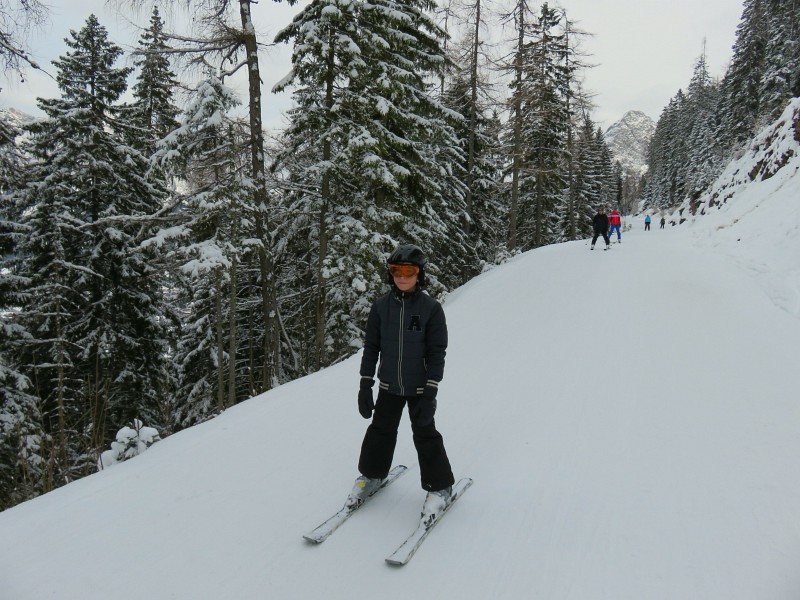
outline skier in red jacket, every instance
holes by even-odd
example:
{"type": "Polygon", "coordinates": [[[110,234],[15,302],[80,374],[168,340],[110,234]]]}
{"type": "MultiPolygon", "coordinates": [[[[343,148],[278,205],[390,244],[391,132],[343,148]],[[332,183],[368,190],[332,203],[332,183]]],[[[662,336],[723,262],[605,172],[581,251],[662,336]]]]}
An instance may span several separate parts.
{"type": "Polygon", "coordinates": [[[615,209],[610,213],[608,218],[609,222],[609,238],[612,236],[614,231],[616,231],[618,238],[618,243],[621,243],[621,234],[620,230],[621,222],[621,216],[618,210],[615,209]]]}

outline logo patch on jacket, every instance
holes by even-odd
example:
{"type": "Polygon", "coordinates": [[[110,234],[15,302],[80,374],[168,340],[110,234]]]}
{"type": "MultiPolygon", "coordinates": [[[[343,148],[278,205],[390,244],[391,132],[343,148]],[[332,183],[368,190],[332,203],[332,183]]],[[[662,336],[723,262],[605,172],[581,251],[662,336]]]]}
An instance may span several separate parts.
{"type": "Polygon", "coordinates": [[[421,331],[420,315],[412,315],[408,329],[410,331],[421,331]]]}

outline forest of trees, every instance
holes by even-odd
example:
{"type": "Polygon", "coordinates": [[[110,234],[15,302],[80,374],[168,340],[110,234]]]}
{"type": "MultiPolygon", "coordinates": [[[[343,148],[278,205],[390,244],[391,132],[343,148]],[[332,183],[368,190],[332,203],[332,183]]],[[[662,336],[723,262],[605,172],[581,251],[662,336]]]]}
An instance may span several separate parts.
{"type": "Polygon", "coordinates": [[[737,30],[730,64],[721,81],[713,80],[709,73],[705,53],[701,54],[694,66],[692,78],[685,91],[680,89],[664,109],[658,121],[648,159],[649,168],[643,199],[646,208],[664,209],[681,204],[684,200],[695,201],[714,180],[732,156],[738,156],[757,131],[780,115],[790,98],[800,96],[800,3],[777,0],[745,0],[743,14],[737,30]]]}
{"type": "MultiPolygon", "coordinates": [[[[494,15],[478,0],[440,8],[429,0],[311,1],[273,41],[293,46],[292,72],[275,87],[294,93],[286,129],[270,140],[261,126],[261,104],[271,91],[260,88],[258,41],[247,0],[197,0],[194,11],[195,37],[171,35],[154,8],[130,67],[122,67],[123,52],[94,15],[68,37],[65,53],[54,63],[60,97],[38,100],[45,117],[18,131],[0,119],[0,510],[91,473],[118,430],[139,422],[163,436],[213,417],[236,403],[347,358],[359,348],[370,302],[386,288],[385,258],[399,242],[417,243],[432,255],[428,292],[439,297],[491,266],[530,248],[586,237],[595,208],[620,202],[622,182],[581,85],[584,62],[577,32],[563,9],[516,0],[507,14],[494,15]],[[501,20],[514,35],[491,53],[485,35],[491,19],[501,20]],[[225,82],[241,69],[247,72],[249,91],[243,99],[225,82]],[[201,74],[191,85],[180,83],[179,67],[201,74]]],[[[704,183],[739,144],[797,88],[796,43],[773,43],[785,2],[747,2],[729,73],[716,85],[700,60],[688,92],[672,101],[659,122],[645,195],[651,206],[673,205],[704,183]]]]}

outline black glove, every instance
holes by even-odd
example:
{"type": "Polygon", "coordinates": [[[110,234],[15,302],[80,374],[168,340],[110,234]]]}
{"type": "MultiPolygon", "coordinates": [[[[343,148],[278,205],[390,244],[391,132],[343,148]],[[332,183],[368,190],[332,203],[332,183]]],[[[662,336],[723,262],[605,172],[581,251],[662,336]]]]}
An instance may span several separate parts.
{"type": "Polygon", "coordinates": [[[435,402],[438,389],[438,384],[434,383],[429,383],[423,388],[422,395],[423,397],[434,401],[435,402]]]}
{"type": "Polygon", "coordinates": [[[358,394],[358,404],[359,412],[364,419],[371,419],[374,408],[373,392],[372,388],[374,384],[374,380],[366,377],[362,377],[360,387],[358,394]]]}
{"type": "Polygon", "coordinates": [[[433,422],[437,406],[436,396],[439,388],[435,385],[426,385],[423,390],[421,396],[416,404],[412,417],[415,423],[420,426],[427,426],[433,422]]]}

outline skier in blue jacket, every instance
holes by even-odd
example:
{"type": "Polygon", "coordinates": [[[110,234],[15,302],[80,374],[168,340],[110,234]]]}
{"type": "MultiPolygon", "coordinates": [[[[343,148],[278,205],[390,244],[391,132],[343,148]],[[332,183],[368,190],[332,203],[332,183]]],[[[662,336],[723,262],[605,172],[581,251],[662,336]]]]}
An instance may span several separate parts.
{"type": "Polygon", "coordinates": [[[358,396],[359,413],[366,419],[373,418],[363,440],[358,467],[362,476],[357,479],[349,501],[359,503],[387,477],[391,466],[403,409],[407,406],[420,467],[421,485],[428,492],[422,514],[438,512],[449,501],[454,478],[441,434],[437,431],[434,420],[438,387],[443,375],[448,337],[445,315],[440,303],[422,290],[426,282],[425,269],[428,259],[419,247],[409,244],[399,245],[387,261],[390,291],[373,302],[367,323],[365,341],[360,370],[361,380],[358,396]],[[373,401],[373,390],[376,368],[379,383],[377,401],[373,401]]]}

